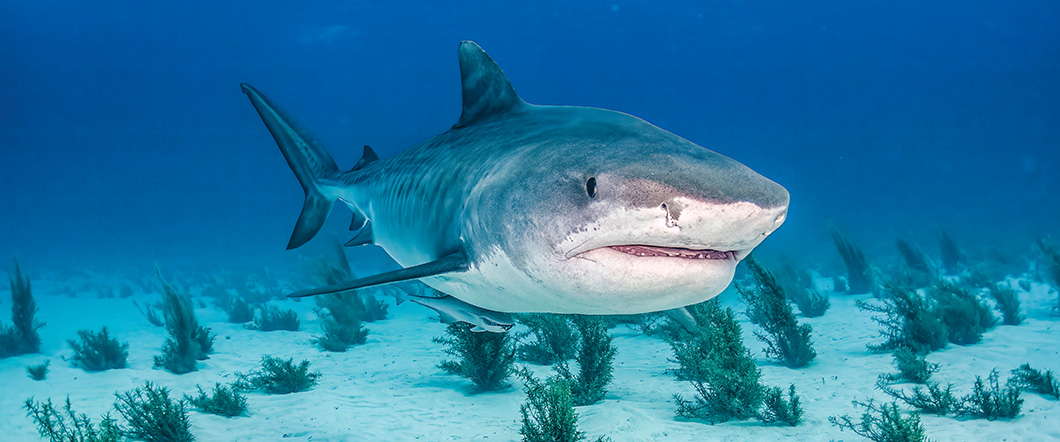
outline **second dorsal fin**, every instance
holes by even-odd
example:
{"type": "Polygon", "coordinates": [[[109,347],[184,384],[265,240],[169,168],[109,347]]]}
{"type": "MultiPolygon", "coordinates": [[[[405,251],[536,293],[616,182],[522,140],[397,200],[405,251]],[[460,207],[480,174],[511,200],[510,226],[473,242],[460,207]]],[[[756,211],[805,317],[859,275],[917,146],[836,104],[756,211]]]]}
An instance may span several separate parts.
{"type": "Polygon", "coordinates": [[[460,119],[454,128],[460,128],[527,105],[516,93],[507,77],[498,65],[482,48],[472,41],[464,41],[460,43],[459,54],[462,88],[462,113],[460,119]]]}
{"type": "Polygon", "coordinates": [[[368,145],[364,145],[363,153],[361,158],[355,165],[351,170],[352,171],[358,170],[362,168],[366,165],[372,162],[378,161],[379,159],[378,155],[368,145]]]}

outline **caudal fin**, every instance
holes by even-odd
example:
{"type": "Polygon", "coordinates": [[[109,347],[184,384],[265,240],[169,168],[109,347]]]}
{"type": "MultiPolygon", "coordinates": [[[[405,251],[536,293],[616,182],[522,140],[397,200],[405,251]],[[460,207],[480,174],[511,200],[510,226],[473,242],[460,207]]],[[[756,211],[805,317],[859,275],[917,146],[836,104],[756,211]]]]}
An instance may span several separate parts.
{"type": "Polygon", "coordinates": [[[338,175],[339,171],[332,157],[305,132],[296,125],[282,112],[275,107],[268,98],[251,86],[244,83],[241,87],[273,136],[285,158],[304,190],[306,197],[304,205],[287,248],[291,249],[299,247],[313,238],[323,225],[336,198],[332,193],[325,188],[323,181],[338,175]]]}

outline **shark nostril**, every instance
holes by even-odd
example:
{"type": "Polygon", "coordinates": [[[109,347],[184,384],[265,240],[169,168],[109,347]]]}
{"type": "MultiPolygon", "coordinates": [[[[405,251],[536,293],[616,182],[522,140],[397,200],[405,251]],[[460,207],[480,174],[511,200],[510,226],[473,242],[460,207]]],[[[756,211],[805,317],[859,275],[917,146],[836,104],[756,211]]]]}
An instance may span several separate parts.
{"type": "Polygon", "coordinates": [[[660,204],[665,214],[665,222],[668,228],[678,227],[677,223],[679,212],[676,214],[669,208],[666,203],[660,204]]]}

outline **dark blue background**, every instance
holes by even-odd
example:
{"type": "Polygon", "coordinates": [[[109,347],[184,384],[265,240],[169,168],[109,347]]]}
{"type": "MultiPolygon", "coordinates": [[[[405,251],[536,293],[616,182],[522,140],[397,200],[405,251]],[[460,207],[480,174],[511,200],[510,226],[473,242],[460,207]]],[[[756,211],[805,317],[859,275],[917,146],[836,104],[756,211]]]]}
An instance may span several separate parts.
{"type": "Polygon", "coordinates": [[[1060,234],[1057,167],[1060,163],[1060,4],[1050,1],[876,1],[816,2],[646,2],[547,1],[524,7],[507,6],[508,2],[344,2],[306,7],[287,2],[208,3],[7,1],[0,7],[0,258],[18,256],[39,268],[68,265],[102,266],[122,262],[259,264],[290,260],[295,254],[283,250],[301,205],[301,189],[237,84],[246,81],[263,90],[316,135],[344,166],[352,164],[366,142],[386,157],[449,127],[460,115],[456,47],[461,39],[476,40],[501,64],[524,99],[534,103],[600,106],[629,112],[744,163],[787,187],[793,196],[789,222],[764,247],[772,252],[809,253],[811,261],[835,260],[826,228],[829,219],[874,253],[892,253],[894,236],[906,236],[932,247],[940,229],[947,229],[964,245],[994,245],[1025,252],[1038,236],[1060,234]]]}

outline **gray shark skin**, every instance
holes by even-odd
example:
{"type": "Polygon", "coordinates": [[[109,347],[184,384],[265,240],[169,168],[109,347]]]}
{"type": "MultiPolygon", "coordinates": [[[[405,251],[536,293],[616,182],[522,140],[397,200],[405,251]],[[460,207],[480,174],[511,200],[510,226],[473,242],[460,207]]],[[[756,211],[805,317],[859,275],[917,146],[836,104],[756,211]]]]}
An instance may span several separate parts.
{"type": "Polygon", "coordinates": [[[352,229],[360,229],[352,244],[378,244],[405,269],[291,295],[308,296],[415,279],[468,304],[499,312],[538,312],[588,314],[633,314],[679,308],[715,297],[731,283],[737,263],[785,221],[789,199],[786,189],[733,160],[627,114],[588,107],[531,105],[520,99],[499,66],[474,42],[464,41],[459,50],[463,97],[463,112],[456,126],[393,157],[381,161],[366,145],[363,159],[350,171],[340,172],[330,155],[259,92],[245,83],[243,89],[271,132],[306,193],[306,202],[288,247],[298,247],[316,235],[336,199],[353,211],[352,229]]]}

